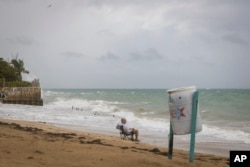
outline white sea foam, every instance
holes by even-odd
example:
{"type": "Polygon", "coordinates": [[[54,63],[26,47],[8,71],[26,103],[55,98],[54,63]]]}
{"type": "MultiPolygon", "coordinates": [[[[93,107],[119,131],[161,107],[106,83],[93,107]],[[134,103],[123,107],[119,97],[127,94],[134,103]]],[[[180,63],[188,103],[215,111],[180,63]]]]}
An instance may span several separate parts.
{"type": "Polygon", "coordinates": [[[206,135],[210,136],[210,138],[219,140],[220,141],[226,140],[231,141],[242,142],[250,144],[250,134],[242,131],[240,130],[232,130],[218,127],[205,124],[203,126],[203,132],[202,130],[201,135],[206,135]]]}
{"type": "MultiPolygon", "coordinates": [[[[124,98],[121,92],[112,93],[112,96],[117,95],[112,100],[108,91],[78,91],[62,91],[48,90],[44,92],[44,99],[45,101],[44,106],[30,106],[24,105],[0,104],[0,118],[15,119],[34,121],[39,121],[63,125],[70,128],[85,129],[92,129],[111,132],[111,133],[116,134],[117,132],[114,127],[117,122],[119,122],[121,117],[126,117],[128,121],[129,126],[140,129],[140,137],[149,138],[144,140],[160,140],[167,143],[167,138],[169,131],[169,122],[168,107],[165,110],[156,105],[148,99],[144,99],[138,100],[140,94],[135,90],[133,94],[128,89],[128,97],[124,98]],[[105,95],[104,99],[99,97],[100,94],[105,95]],[[152,108],[156,108],[159,107],[158,110],[152,110],[152,108]],[[96,98],[92,97],[96,93],[96,98]],[[132,96],[133,100],[130,100],[130,96],[132,96]],[[123,100],[118,100],[120,96],[123,100]],[[133,97],[138,94],[138,97],[133,97]],[[89,95],[91,98],[87,98],[89,95]]],[[[250,143],[250,134],[245,126],[249,126],[249,121],[245,121],[243,125],[240,121],[228,124],[226,119],[221,121],[217,119],[217,121],[212,122],[204,121],[202,132],[197,133],[197,142],[204,142],[225,141],[250,143]]],[[[184,136],[177,136],[177,140],[189,140],[188,136],[182,135],[184,136]]],[[[203,110],[206,114],[211,113],[206,110],[203,110]]],[[[158,98],[154,101],[158,102],[158,98]]]]}

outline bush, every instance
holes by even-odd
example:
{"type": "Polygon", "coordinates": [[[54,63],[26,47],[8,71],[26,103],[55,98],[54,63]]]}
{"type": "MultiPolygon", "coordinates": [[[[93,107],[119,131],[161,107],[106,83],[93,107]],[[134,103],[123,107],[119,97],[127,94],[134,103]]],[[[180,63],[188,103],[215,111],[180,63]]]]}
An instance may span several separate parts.
{"type": "Polygon", "coordinates": [[[24,81],[14,81],[10,82],[6,82],[5,86],[8,87],[31,87],[32,86],[30,82],[24,81]]]}

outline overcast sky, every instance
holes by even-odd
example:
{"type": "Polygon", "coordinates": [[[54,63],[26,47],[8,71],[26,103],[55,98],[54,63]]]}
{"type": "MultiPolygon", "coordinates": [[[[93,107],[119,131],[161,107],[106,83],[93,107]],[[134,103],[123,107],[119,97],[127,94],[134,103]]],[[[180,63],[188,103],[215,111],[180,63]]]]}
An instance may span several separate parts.
{"type": "Polygon", "coordinates": [[[244,0],[111,0],[0,0],[0,56],[7,60],[13,58],[18,53],[19,58],[23,59],[26,69],[30,71],[29,75],[23,77],[27,79],[39,77],[42,88],[172,88],[195,85],[199,88],[250,88],[250,0],[244,0]]]}

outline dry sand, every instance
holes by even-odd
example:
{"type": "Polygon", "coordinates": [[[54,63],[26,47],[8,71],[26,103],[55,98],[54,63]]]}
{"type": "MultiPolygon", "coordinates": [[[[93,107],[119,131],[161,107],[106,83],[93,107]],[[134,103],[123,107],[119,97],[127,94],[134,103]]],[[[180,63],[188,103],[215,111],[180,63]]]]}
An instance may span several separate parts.
{"type": "Polygon", "coordinates": [[[86,133],[58,128],[52,126],[41,122],[37,123],[33,122],[16,121],[10,120],[0,120],[0,167],[17,167],[22,166],[29,167],[44,166],[58,167],[56,166],[64,167],[68,166],[73,167],[99,167],[117,167],[130,166],[135,167],[159,167],[163,166],[168,167],[174,167],[183,166],[187,167],[191,166],[200,167],[212,167],[216,166],[225,167],[229,167],[229,159],[225,157],[207,154],[196,153],[194,162],[189,164],[189,153],[186,151],[174,150],[173,155],[173,159],[169,161],[168,156],[167,149],[153,146],[141,143],[138,143],[127,140],[121,140],[118,135],[110,136],[91,133],[86,133]]]}

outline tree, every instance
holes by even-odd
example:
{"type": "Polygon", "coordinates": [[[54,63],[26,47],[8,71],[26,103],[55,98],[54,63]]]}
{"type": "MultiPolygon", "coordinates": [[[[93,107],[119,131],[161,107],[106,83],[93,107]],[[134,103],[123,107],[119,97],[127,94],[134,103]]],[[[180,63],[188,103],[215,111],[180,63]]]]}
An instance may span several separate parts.
{"type": "Polygon", "coordinates": [[[5,59],[1,58],[0,59],[0,78],[1,80],[5,79],[7,82],[12,81],[16,81],[17,79],[15,72],[15,69],[7,62],[3,60],[5,59]]]}
{"type": "Polygon", "coordinates": [[[28,72],[24,67],[24,63],[23,60],[19,59],[18,60],[18,56],[17,54],[16,58],[11,60],[11,64],[15,65],[14,66],[15,71],[17,76],[17,79],[20,81],[22,81],[22,77],[21,73],[25,73],[29,74],[29,70],[28,72]]]}
{"type": "Polygon", "coordinates": [[[31,86],[31,83],[26,81],[22,81],[21,73],[23,72],[28,73],[28,72],[29,71],[25,70],[23,61],[17,58],[17,57],[11,61],[13,63],[10,63],[6,61],[1,57],[0,58],[0,87],[5,87],[3,86],[10,87],[27,87],[31,86]]]}

